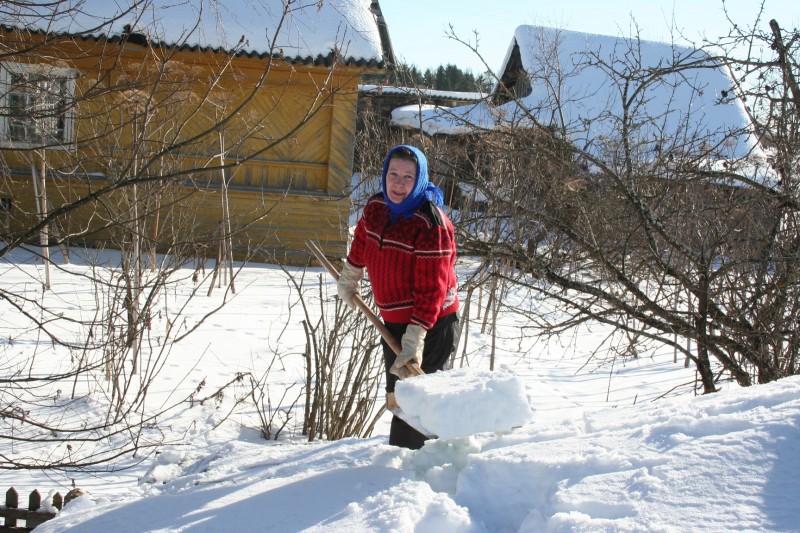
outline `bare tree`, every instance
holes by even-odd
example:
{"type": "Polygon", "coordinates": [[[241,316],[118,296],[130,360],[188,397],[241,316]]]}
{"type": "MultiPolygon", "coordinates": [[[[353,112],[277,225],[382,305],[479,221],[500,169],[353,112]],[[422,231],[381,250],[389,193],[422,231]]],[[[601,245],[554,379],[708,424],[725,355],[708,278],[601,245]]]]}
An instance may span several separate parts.
{"type": "MultiPolygon", "coordinates": [[[[721,54],[679,46],[654,58],[649,44],[634,36],[595,49],[575,50],[562,46],[560,32],[543,32],[524,45],[525,69],[498,81],[495,102],[486,108],[497,117],[493,128],[474,122],[472,136],[450,140],[447,149],[432,154],[440,169],[449,169],[464,186],[458,225],[463,253],[486,258],[486,277],[530,289],[529,306],[511,310],[528,314],[542,335],[557,335],[575,325],[594,320],[614,327],[615,346],[609,356],[639,356],[667,346],[694,363],[703,392],[716,391],[720,379],[731,379],[744,386],[772,381],[798,372],[798,270],[797,191],[798,145],[797,34],[784,35],[774,20],[766,30],[734,31],[721,54]],[[710,120],[717,109],[738,107],[743,100],[752,119],[723,127],[710,120]],[[733,74],[723,86],[707,81],[728,66],[733,74]],[[556,305],[556,311],[543,316],[535,303],[544,298],[556,305]],[[753,144],[754,131],[764,143],[753,144]]],[[[452,115],[451,121],[469,121],[472,115],[452,115]]]]}
{"type": "Polygon", "coordinates": [[[299,299],[298,304],[306,339],[304,356],[306,372],[303,433],[311,441],[319,438],[338,439],[355,436],[366,437],[370,435],[378,419],[384,412],[382,388],[384,370],[379,338],[368,320],[359,311],[351,310],[338,299],[333,306],[328,291],[329,284],[319,276],[308,284],[302,279],[290,278],[299,299]]]}
{"type": "MultiPolygon", "coordinates": [[[[48,202],[19,203],[0,230],[0,258],[14,258],[7,268],[27,269],[28,245],[44,235],[44,253],[33,253],[31,261],[56,269],[59,276],[89,277],[93,301],[81,301],[77,310],[65,312],[57,303],[60,296],[29,286],[0,288],[0,304],[13,311],[19,330],[9,332],[0,370],[0,441],[10,445],[0,457],[0,469],[99,469],[118,456],[140,456],[165,443],[157,424],[169,410],[193,398],[179,398],[157,408],[147,404],[147,393],[164,367],[173,347],[202,325],[207,316],[189,322],[185,316],[211,274],[186,267],[216,249],[225,249],[230,280],[210,313],[225,305],[234,286],[231,239],[268,215],[281,200],[254,202],[251,210],[231,216],[225,197],[219,207],[221,224],[208,228],[197,215],[206,197],[218,199],[232,173],[269,152],[292,143],[295,136],[329,108],[343,87],[335,81],[343,63],[335,52],[326,73],[318,75],[307,94],[293,99],[286,95],[297,71],[273,78],[274,65],[282,60],[273,42],[259,73],[243,75],[241,64],[243,41],[229,50],[208,51],[204,67],[186,60],[186,51],[196,49],[186,41],[164,44],[128,27],[118,40],[100,40],[92,54],[78,55],[86,76],[68,67],[72,54],[116,21],[107,20],[74,36],[29,29],[29,22],[48,27],[81,11],[81,2],[58,1],[5,3],[0,8],[4,20],[14,19],[0,43],[0,59],[9,63],[40,54],[53,69],[23,70],[3,87],[1,116],[19,127],[16,138],[25,140],[4,153],[3,169],[10,169],[13,156],[39,161],[40,178],[48,177],[48,202]],[[120,251],[118,264],[106,264],[100,250],[83,251],[87,268],[66,269],[47,253],[53,244],[90,244],[99,242],[113,243],[120,251]],[[91,420],[76,420],[58,415],[72,403],[82,401],[93,393],[103,406],[91,420]],[[37,330],[48,347],[47,358],[12,349],[16,335],[37,330]],[[35,443],[62,443],[63,456],[41,456],[35,443]],[[288,106],[302,111],[287,127],[275,125],[288,106]],[[143,52],[136,62],[126,56],[126,47],[139,47],[143,52]],[[66,83],[74,93],[63,97],[52,87],[66,83]],[[42,91],[51,98],[7,98],[42,91]],[[65,380],[73,384],[69,394],[61,389],[65,380]]],[[[270,26],[276,35],[298,5],[288,1],[270,26]]],[[[2,173],[0,190],[21,190],[11,172],[2,173]]],[[[261,245],[262,234],[240,252],[246,261],[261,245]]],[[[135,13],[141,1],[132,3],[127,13],[135,13]]]]}

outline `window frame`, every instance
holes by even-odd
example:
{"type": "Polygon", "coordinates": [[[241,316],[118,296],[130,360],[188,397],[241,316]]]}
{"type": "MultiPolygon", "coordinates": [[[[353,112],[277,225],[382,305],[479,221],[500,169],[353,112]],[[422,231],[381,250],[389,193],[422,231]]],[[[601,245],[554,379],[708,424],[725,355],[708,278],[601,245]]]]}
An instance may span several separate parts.
{"type": "Polygon", "coordinates": [[[39,64],[12,62],[0,62],[0,147],[7,149],[32,149],[41,148],[70,151],[75,150],[75,112],[74,107],[76,80],[78,72],[70,68],[39,64]],[[34,76],[40,76],[65,82],[65,93],[63,97],[65,110],[62,116],[64,123],[61,135],[34,140],[26,139],[13,139],[11,132],[12,121],[10,100],[13,94],[25,94],[12,91],[12,79],[13,75],[34,76]]]}

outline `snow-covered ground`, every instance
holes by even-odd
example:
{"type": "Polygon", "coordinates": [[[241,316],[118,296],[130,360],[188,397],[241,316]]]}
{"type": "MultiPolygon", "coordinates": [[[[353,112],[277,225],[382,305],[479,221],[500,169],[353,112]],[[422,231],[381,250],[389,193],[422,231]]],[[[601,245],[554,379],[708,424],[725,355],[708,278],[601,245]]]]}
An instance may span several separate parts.
{"type": "MultiPolygon", "coordinates": [[[[533,417],[521,427],[434,440],[416,452],[387,445],[389,414],[384,415],[371,438],[307,443],[299,434],[298,421],[292,421],[277,442],[261,440],[251,413],[243,408],[231,412],[233,394],[205,405],[182,403],[158,424],[172,443],[151,456],[118,458],[111,466],[126,469],[107,472],[55,472],[3,471],[3,489],[14,485],[23,496],[36,487],[46,495],[69,490],[73,481],[87,493],[67,505],[57,518],[37,527],[36,532],[295,531],[493,532],[590,531],[659,532],[800,531],[800,377],[746,389],[728,387],[719,394],[697,397],[694,393],[694,372],[667,350],[614,359],[605,341],[611,332],[599,326],[574,331],[548,343],[523,338],[520,316],[503,313],[497,329],[496,371],[520,381],[533,417]]],[[[287,384],[302,382],[302,328],[286,273],[272,265],[246,265],[239,271],[234,298],[184,341],[173,347],[147,399],[152,410],[189,395],[205,379],[204,391],[214,391],[240,372],[267,375],[276,398],[287,384]]],[[[90,268],[80,260],[53,272],[53,289],[41,296],[42,266],[21,254],[0,262],[0,283],[5,291],[29,286],[30,294],[65,312],[89,316],[93,294],[85,279],[71,274],[90,268]]],[[[455,369],[449,384],[463,380],[462,412],[438,423],[437,429],[453,430],[468,407],[483,417],[520,403],[515,386],[494,388],[489,395],[494,405],[484,405],[479,383],[489,383],[489,335],[481,332],[477,301],[473,303],[466,350],[469,369],[455,369]]],[[[3,301],[0,305],[0,357],[6,362],[33,355],[57,367],[65,352],[55,349],[3,301]]],[[[77,420],[97,407],[101,381],[78,385],[85,392],[77,401],[63,401],[63,415],[77,420]]],[[[218,288],[209,297],[202,286],[182,328],[222,301],[224,291],[218,288]]],[[[504,299],[508,305],[545,306],[513,292],[504,299]]],[[[177,301],[195,288],[187,269],[185,286],[170,293],[177,301]]],[[[2,440],[0,453],[9,456],[27,452],[2,440]]],[[[47,451],[54,457],[63,452],[56,446],[47,451]]],[[[419,391],[410,380],[407,384],[412,394],[419,391]]],[[[466,258],[459,268],[472,267],[466,258]]]]}

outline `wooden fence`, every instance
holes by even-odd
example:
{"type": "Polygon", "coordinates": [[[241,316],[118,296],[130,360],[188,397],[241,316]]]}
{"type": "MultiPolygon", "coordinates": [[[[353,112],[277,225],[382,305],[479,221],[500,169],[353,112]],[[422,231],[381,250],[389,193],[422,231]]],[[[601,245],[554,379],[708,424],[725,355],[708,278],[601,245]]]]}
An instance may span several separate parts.
{"type": "MultiPolygon", "coordinates": [[[[30,531],[42,523],[55,517],[57,513],[53,512],[40,510],[41,504],[41,496],[37,489],[32,491],[29,496],[27,509],[19,509],[19,497],[17,491],[12,487],[6,492],[5,505],[0,505],[0,518],[4,519],[0,527],[0,533],[21,532],[25,532],[30,531]],[[17,526],[18,519],[25,521],[25,526],[17,526]]],[[[65,502],[60,493],[56,493],[52,499],[52,506],[60,511],[65,502]]]]}

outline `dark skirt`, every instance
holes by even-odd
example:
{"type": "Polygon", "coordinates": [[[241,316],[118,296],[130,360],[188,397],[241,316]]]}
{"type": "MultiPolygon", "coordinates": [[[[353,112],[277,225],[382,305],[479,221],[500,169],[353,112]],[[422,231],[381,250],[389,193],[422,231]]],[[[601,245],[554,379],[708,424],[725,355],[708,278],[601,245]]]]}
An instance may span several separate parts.
{"type": "MultiPolygon", "coordinates": [[[[454,344],[458,322],[457,313],[452,313],[438,319],[434,325],[425,336],[421,368],[427,374],[442,370],[446,368],[456,348],[454,344]]],[[[420,449],[428,438],[410,426],[401,419],[395,416],[392,420],[390,430],[389,444],[412,449],[420,449]]],[[[386,392],[393,392],[398,378],[389,371],[397,356],[384,339],[382,341],[386,375],[386,392]]],[[[409,324],[387,322],[386,327],[399,342],[409,324]]]]}

